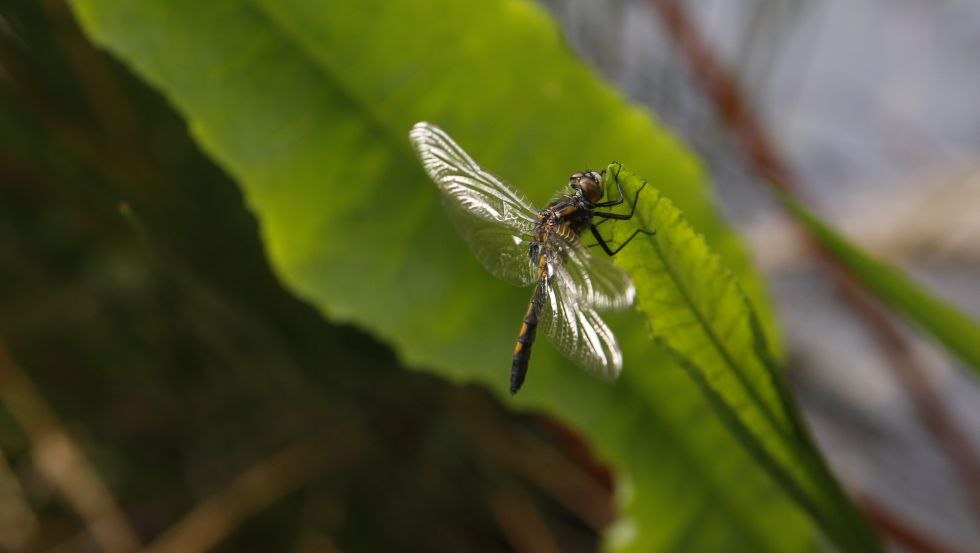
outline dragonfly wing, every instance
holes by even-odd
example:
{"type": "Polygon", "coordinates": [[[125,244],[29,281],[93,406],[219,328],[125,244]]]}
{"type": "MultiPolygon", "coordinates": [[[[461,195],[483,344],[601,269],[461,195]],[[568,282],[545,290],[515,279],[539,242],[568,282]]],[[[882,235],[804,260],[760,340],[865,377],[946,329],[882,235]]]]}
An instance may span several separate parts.
{"type": "Polygon", "coordinates": [[[533,236],[501,225],[475,218],[452,204],[445,202],[447,211],[459,233],[469,245],[474,254],[484,267],[496,277],[516,286],[526,286],[537,280],[536,268],[530,261],[529,250],[533,236]]]}
{"type": "Polygon", "coordinates": [[[557,276],[563,271],[559,268],[543,278],[538,288],[539,327],[562,354],[591,373],[606,380],[615,380],[621,372],[623,359],[621,351],[613,333],[592,307],[581,302],[576,290],[569,289],[566,285],[567,281],[557,276]]]}
{"type": "Polygon", "coordinates": [[[559,255],[556,257],[555,268],[552,272],[552,277],[560,282],[563,289],[576,296],[581,304],[602,310],[611,310],[624,309],[633,303],[635,295],[635,289],[629,276],[606,256],[593,253],[577,239],[570,241],[557,236],[551,236],[559,255]]]}
{"type": "Polygon", "coordinates": [[[495,276],[513,284],[526,285],[534,281],[536,274],[527,253],[537,222],[537,211],[518,193],[498,178],[483,169],[442,130],[428,123],[419,122],[410,131],[410,139],[418,154],[427,173],[437,184],[450,217],[458,231],[468,243],[481,263],[495,276]]]}

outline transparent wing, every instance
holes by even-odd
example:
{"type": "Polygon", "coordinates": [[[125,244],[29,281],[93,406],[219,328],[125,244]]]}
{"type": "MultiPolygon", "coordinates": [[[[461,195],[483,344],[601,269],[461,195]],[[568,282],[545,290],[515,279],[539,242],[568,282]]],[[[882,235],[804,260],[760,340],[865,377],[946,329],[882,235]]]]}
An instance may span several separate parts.
{"type": "Polygon", "coordinates": [[[484,170],[442,130],[428,123],[419,122],[410,131],[410,139],[418,154],[426,171],[439,187],[444,203],[457,230],[470,246],[481,263],[495,276],[513,284],[526,285],[534,281],[536,274],[527,253],[537,220],[537,210],[519,194],[499,179],[484,170]]]}
{"type": "Polygon", "coordinates": [[[613,333],[592,307],[581,303],[575,291],[567,288],[564,280],[554,274],[543,278],[537,289],[539,304],[539,328],[562,354],[591,373],[606,380],[614,380],[619,376],[622,366],[622,354],[613,333]]]}
{"type": "Polygon", "coordinates": [[[456,228],[466,241],[477,258],[486,269],[496,277],[516,286],[527,286],[535,281],[537,272],[529,257],[529,250],[532,238],[529,234],[519,232],[507,227],[472,217],[458,208],[448,205],[447,211],[456,228]]]}
{"type": "Polygon", "coordinates": [[[578,240],[566,240],[554,234],[550,238],[554,258],[549,272],[569,294],[573,294],[581,304],[602,310],[613,310],[624,309],[633,303],[635,295],[635,289],[629,276],[612,262],[607,256],[593,253],[578,240]]]}

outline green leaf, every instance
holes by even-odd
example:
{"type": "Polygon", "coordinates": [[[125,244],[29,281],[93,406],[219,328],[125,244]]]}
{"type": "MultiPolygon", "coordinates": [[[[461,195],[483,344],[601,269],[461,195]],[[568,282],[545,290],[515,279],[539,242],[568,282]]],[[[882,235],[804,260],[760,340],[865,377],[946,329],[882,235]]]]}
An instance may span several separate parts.
{"type": "MultiPolygon", "coordinates": [[[[453,231],[407,141],[408,129],[418,120],[434,121],[448,131],[485,166],[515,183],[539,203],[561,186],[571,171],[621,158],[652,179],[684,209],[693,227],[704,233],[746,287],[755,305],[766,305],[761,286],[735,236],[720,221],[707,194],[699,164],[675,139],[608,87],[570,53],[552,22],[530,2],[495,0],[474,4],[449,1],[398,2],[285,0],[193,2],[189,0],[81,0],[72,4],[88,32],[163,91],[185,117],[199,143],[238,181],[260,222],[269,257],[282,281],[332,320],[353,322],[391,343],[407,363],[457,381],[480,382],[507,398],[509,356],[530,291],[509,287],[487,275],[453,231]]],[[[722,424],[695,383],[650,340],[642,316],[630,313],[610,318],[626,356],[623,378],[611,385],[597,381],[567,363],[544,343],[537,345],[525,389],[513,400],[516,408],[542,410],[575,425],[617,471],[625,520],[609,536],[613,548],[625,551],[799,551],[816,546],[810,517],[796,507],[722,424]]],[[[772,318],[766,314],[762,322],[772,335],[772,318]]]]}
{"type": "Polygon", "coordinates": [[[811,213],[799,202],[787,196],[782,196],[783,201],[798,220],[802,222],[831,254],[848,268],[872,292],[886,304],[897,310],[929,332],[975,370],[980,371],[980,325],[960,310],[930,293],[896,268],[865,253],[811,213]]]}
{"type": "MultiPolygon", "coordinates": [[[[606,174],[615,177],[633,200],[634,222],[642,228],[655,230],[655,234],[640,234],[614,259],[632,274],[637,289],[638,307],[647,317],[653,337],[674,355],[709,399],[719,417],[774,480],[809,513],[843,551],[871,551],[879,548],[875,537],[831,477],[807,433],[779,367],[773,362],[751,305],[732,274],[671,201],[616,162],[608,166],[606,174]]],[[[628,240],[635,230],[624,225],[615,229],[614,240],[628,240]]]]}

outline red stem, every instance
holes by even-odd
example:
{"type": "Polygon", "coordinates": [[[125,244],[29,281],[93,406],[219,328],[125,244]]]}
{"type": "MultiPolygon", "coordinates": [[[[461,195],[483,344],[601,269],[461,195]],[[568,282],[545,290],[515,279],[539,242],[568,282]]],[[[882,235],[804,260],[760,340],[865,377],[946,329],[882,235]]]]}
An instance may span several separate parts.
{"type": "Polygon", "coordinates": [[[920,528],[869,497],[859,497],[857,500],[862,511],[867,518],[896,544],[910,551],[921,553],[960,553],[960,550],[938,540],[933,536],[928,535],[920,528]]]}

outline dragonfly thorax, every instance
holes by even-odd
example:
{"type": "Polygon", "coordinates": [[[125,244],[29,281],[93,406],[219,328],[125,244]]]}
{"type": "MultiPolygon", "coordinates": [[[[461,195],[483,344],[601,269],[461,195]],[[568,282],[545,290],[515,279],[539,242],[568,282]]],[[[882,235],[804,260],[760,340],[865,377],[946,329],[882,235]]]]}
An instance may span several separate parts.
{"type": "Polygon", "coordinates": [[[538,218],[536,234],[539,241],[545,241],[548,234],[556,234],[566,239],[573,239],[580,234],[588,227],[591,217],[592,203],[579,193],[563,196],[552,202],[544,209],[538,212],[538,218]]]}

